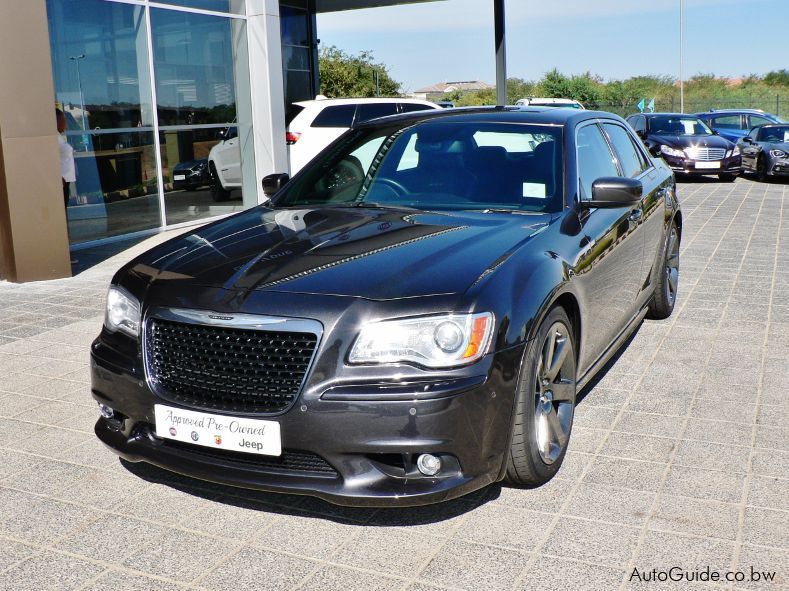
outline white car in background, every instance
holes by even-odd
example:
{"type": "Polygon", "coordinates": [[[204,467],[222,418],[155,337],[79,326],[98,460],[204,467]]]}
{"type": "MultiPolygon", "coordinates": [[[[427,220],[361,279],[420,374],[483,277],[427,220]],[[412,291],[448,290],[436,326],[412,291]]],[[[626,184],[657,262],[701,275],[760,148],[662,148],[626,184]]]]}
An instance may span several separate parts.
{"type": "MultiPolygon", "coordinates": [[[[441,106],[428,101],[402,98],[368,98],[328,99],[319,95],[316,99],[294,103],[290,111],[290,122],[287,128],[285,140],[288,146],[290,165],[290,176],[294,175],[324,148],[350,128],[353,124],[385,116],[432,109],[441,110],[441,106]]],[[[214,201],[223,201],[229,198],[230,190],[241,187],[242,178],[240,160],[240,150],[236,126],[230,126],[222,133],[220,142],[211,149],[208,159],[214,201]]]]}
{"type": "Polygon", "coordinates": [[[586,109],[579,101],[563,98],[549,98],[529,97],[518,100],[515,104],[517,106],[532,106],[555,107],[561,107],[579,109],[586,109]]]}
{"type": "Polygon", "coordinates": [[[319,96],[318,99],[294,103],[294,115],[287,128],[286,139],[289,148],[290,174],[294,175],[324,148],[350,128],[353,124],[381,117],[403,113],[433,109],[442,110],[440,106],[429,101],[401,98],[378,98],[328,99],[319,96]]]}

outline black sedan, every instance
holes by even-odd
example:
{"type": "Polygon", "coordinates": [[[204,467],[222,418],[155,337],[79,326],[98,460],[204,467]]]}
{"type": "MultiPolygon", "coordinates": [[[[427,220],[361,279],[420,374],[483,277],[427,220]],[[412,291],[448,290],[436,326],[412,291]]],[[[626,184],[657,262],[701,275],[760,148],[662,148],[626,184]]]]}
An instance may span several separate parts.
{"type": "Polygon", "coordinates": [[[178,163],[173,169],[173,189],[193,191],[202,186],[206,186],[210,184],[210,177],[207,159],[197,159],[178,163]]]}
{"type": "Polygon", "coordinates": [[[607,361],[645,317],[666,318],[676,303],[682,221],[673,175],[660,159],[652,159],[622,119],[612,114],[566,109],[500,108],[425,112],[381,119],[352,128],[291,180],[280,174],[263,179],[266,190],[280,189],[269,203],[208,225],[160,245],[121,268],[110,285],[104,329],[92,346],[92,394],[101,406],[95,434],[120,456],[215,482],[265,490],[315,495],[339,504],[382,506],[423,504],[453,498],[501,480],[524,485],[543,484],[557,473],[567,450],[578,392],[607,361]]]}
{"type": "Polygon", "coordinates": [[[717,175],[721,181],[733,182],[741,171],[741,157],[740,150],[735,144],[720,136],[694,115],[688,115],[667,113],[633,114],[627,120],[653,155],[662,157],[675,173],[683,175],[717,175]]]}
{"type": "Polygon", "coordinates": [[[765,181],[770,176],[789,176],[789,124],[772,124],[758,127],[751,130],[749,134],[739,140],[738,145],[742,153],[743,172],[754,173],[761,182],[765,181]]]}

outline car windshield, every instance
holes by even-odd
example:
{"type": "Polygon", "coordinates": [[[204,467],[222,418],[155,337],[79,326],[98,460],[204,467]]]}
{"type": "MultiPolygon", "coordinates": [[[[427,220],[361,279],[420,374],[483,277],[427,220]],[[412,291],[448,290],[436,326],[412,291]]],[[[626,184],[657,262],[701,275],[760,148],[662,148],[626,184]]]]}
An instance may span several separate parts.
{"type": "Polygon", "coordinates": [[[784,126],[772,126],[759,129],[759,141],[770,142],[784,142],[789,143],[789,125],[784,126]]]}
{"type": "Polygon", "coordinates": [[[532,212],[560,211],[562,207],[562,128],[558,126],[468,121],[427,120],[417,123],[364,127],[352,130],[330,147],[287,185],[273,204],[277,207],[327,206],[357,207],[372,206],[411,208],[422,210],[496,210],[532,212]]]}
{"type": "Polygon", "coordinates": [[[708,126],[698,118],[693,117],[671,116],[670,115],[653,117],[649,119],[649,123],[650,133],[659,134],[685,136],[712,135],[712,132],[708,126]]]}

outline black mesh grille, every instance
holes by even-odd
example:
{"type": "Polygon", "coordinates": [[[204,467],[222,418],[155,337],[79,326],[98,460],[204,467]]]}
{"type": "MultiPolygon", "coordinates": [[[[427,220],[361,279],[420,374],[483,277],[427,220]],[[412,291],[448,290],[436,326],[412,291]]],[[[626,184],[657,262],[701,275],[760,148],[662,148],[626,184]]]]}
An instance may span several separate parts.
{"type": "Polygon", "coordinates": [[[191,455],[195,455],[217,460],[222,460],[235,464],[241,464],[258,469],[262,471],[304,473],[318,474],[328,477],[337,477],[338,473],[328,462],[318,455],[308,452],[284,449],[281,456],[267,456],[202,447],[167,439],[164,443],[169,447],[176,448],[191,455]]]}
{"type": "Polygon", "coordinates": [[[162,395],[188,406],[229,411],[270,413],[285,410],[298,394],[317,342],[317,336],[310,333],[251,330],[176,322],[156,318],[151,320],[148,332],[148,366],[152,378],[162,389],[162,395]]]}

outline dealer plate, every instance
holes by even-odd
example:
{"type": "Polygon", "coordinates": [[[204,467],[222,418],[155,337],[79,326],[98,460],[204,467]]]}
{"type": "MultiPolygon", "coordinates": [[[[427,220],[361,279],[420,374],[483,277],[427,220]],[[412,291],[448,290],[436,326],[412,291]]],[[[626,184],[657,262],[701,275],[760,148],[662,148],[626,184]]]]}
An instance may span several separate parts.
{"type": "Polygon", "coordinates": [[[161,405],[155,405],[156,435],[162,438],[174,440],[186,443],[219,449],[263,455],[277,456],[281,455],[281,445],[280,424],[276,421],[242,418],[192,411],[161,405]]]}
{"type": "Polygon", "coordinates": [[[722,166],[720,161],[711,161],[709,162],[696,162],[694,166],[698,169],[718,169],[722,166]]]}
{"type": "Polygon", "coordinates": [[[186,179],[186,176],[184,175],[174,175],[174,177],[173,177],[175,181],[182,181],[186,179]]]}

